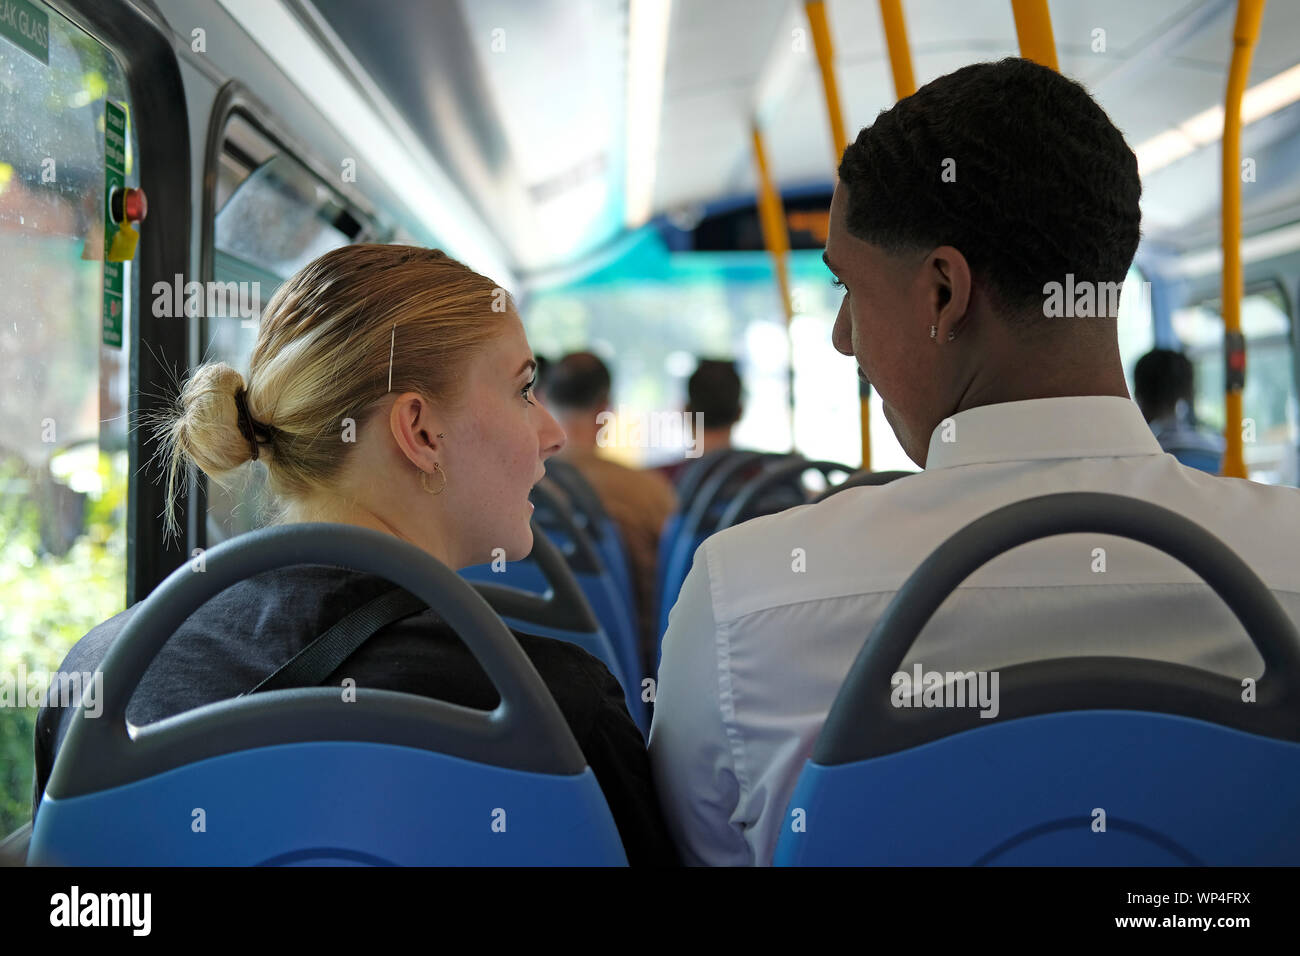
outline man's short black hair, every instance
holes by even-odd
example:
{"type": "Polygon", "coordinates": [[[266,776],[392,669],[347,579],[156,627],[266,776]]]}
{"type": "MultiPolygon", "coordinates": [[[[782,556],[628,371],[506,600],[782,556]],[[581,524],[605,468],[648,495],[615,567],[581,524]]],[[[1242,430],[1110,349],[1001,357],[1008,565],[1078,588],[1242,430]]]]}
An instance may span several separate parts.
{"type": "Polygon", "coordinates": [[[713,359],[700,359],[696,370],[688,380],[688,402],[687,411],[692,414],[703,413],[705,429],[725,428],[734,425],[741,418],[741,401],[742,383],[734,361],[713,359]]]}
{"type": "Polygon", "coordinates": [[[997,62],[973,64],[934,80],[879,115],[845,151],[838,173],[847,194],[846,226],[851,235],[896,254],[952,245],[966,257],[976,283],[983,281],[1003,307],[1019,315],[1042,314],[1045,284],[1074,275],[1076,282],[1123,282],[1140,238],[1140,179],[1135,155],[1105,113],[1082,86],[1054,71],[1026,59],[1008,58],[997,62]]]}
{"type": "Polygon", "coordinates": [[[1134,368],[1134,398],[1148,420],[1170,414],[1180,400],[1192,403],[1194,388],[1194,369],[1192,363],[1183,353],[1164,349],[1153,349],[1138,360],[1134,368]]]}
{"type": "Polygon", "coordinates": [[[592,352],[575,352],[566,355],[551,365],[547,370],[546,389],[547,400],[551,406],[564,410],[591,410],[601,408],[608,404],[611,390],[611,375],[605,363],[592,352]]]}

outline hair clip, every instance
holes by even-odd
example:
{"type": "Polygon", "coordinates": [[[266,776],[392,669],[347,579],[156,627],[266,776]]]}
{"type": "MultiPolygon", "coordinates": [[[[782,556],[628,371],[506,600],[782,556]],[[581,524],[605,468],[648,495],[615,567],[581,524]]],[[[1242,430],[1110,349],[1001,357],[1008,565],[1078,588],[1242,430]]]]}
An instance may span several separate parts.
{"type": "Polygon", "coordinates": [[[390,361],[388,379],[388,392],[391,393],[392,387],[392,374],[395,338],[395,334],[396,324],[394,324],[390,341],[390,361]]]}

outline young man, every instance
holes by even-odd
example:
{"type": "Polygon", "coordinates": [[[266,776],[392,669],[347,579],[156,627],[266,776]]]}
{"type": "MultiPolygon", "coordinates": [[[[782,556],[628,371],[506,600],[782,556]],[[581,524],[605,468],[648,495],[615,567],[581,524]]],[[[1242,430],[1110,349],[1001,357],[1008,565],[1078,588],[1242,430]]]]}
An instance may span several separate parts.
{"type": "MultiPolygon", "coordinates": [[[[832,342],[873,386],[898,440],[923,472],[883,486],[849,489],[822,502],[755,520],[711,537],[698,551],[665,635],[650,749],[664,812],[687,863],[769,865],[791,794],[847,671],[875,622],[909,574],[946,538],[984,514],[1016,501],[1064,491],[1108,492],[1152,501],[1192,518],[1240,554],[1300,620],[1300,567],[1291,556],[1300,528],[1300,492],[1194,472],[1164,454],[1126,390],[1116,333],[1117,294],[1138,245],[1140,183],[1135,157],[1107,116],[1079,85],[1030,61],[1011,59],[967,67],[932,82],[879,116],[845,152],[833,201],[825,259],[845,291],[832,342]]],[[[1131,656],[1179,662],[1242,678],[1260,676],[1263,663],[1232,614],[1198,578],[1176,561],[1125,539],[1077,533],[1036,542],[998,558],[967,580],[926,627],[902,666],[939,670],[986,670],[1030,660],[1079,655],[1131,656]]]]}

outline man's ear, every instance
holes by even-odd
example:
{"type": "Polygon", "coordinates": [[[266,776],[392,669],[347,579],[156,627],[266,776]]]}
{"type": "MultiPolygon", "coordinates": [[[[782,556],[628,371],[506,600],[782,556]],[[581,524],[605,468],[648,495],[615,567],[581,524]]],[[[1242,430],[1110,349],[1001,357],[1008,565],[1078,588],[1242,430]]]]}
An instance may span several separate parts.
{"type": "Polygon", "coordinates": [[[936,340],[941,343],[951,341],[960,331],[966,317],[971,295],[971,274],[968,262],[962,253],[953,246],[939,246],[930,253],[923,267],[923,271],[930,288],[930,298],[933,320],[931,324],[937,327],[936,340]]]}

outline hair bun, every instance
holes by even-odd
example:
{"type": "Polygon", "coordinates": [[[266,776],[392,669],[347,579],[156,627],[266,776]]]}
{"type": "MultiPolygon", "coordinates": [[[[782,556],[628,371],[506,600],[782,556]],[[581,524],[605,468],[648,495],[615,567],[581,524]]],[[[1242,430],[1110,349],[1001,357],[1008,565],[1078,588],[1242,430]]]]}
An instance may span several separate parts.
{"type": "Polygon", "coordinates": [[[186,454],[209,476],[217,476],[233,470],[256,457],[253,445],[243,433],[250,426],[241,420],[239,397],[246,397],[244,379],[238,371],[224,363],[211,363],[198,367],[186,383],[179,397],[180,415],[175,424],[175,439],[186,454]]]}

